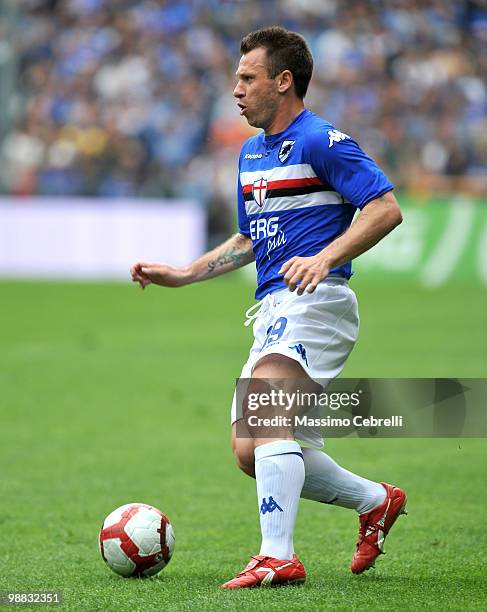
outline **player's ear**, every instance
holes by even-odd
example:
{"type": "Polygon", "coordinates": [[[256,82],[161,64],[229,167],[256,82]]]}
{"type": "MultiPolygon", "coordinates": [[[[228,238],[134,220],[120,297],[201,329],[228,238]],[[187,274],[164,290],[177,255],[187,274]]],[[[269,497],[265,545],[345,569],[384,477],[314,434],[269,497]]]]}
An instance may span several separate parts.
{"type": "Polygon", "coordinates": [[[277,78],[278,88],[279,93],[286,93],[293,85],[293,76],[290,70],[285,70],[279,74],[277,78]]]}

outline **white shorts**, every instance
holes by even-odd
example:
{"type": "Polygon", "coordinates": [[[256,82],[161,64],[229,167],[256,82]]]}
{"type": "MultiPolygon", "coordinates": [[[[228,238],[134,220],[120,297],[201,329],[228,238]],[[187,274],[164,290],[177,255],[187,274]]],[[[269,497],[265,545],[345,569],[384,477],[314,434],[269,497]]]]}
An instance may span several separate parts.
{"type": "MultiPolygon", "coordinates": [[[[341,277],[330,277],[318,285],[314,293],[305,293],[300,296],[286,288],[266,295],[263,299],[253,325],[254,341],[247,361],[243,366],[240,378],[249,379],[257,362],[264,356],[275,353],[284,355],[298,362],[310,378],[323,385],[323,380],[331,380],[341,372],[358,336],[359,321],[356,294],[349,288],[347,280],[341,277]]],[[[324,445],[320,428],[298,427],[295,430],[295,439],[320,448],[324,445]]],[[[231,413],[232,424],[242,417],[241,407],[237,407],[236,394],[234,394],[231,413]]]]}

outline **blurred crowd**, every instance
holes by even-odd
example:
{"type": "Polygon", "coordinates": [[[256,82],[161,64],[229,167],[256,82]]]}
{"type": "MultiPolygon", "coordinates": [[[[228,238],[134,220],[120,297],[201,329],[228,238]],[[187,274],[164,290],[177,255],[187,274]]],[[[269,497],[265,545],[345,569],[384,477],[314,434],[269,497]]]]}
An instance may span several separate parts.
{"type": "Polygon", "coordinates": [[[4,0],[9,9],[1,14],[0,33],[13,49],[15,60],[15,90],[10,98],[11,123],[0,144],[0,189],[3,193],[119,197],[196,197],[209,205],[216,224],[221,211],[233,208],[237,154],[242,141],[253,132],[239,114],[232,96],[241,35],[269,24],[278,24],[302,33],[312,48],[316,66],[306,105],[355,138],[383,166],[398,187],[411,188],[424,177],[469,177],[485,185],[487,166],[487,2],[477,0],[4,0]]]}

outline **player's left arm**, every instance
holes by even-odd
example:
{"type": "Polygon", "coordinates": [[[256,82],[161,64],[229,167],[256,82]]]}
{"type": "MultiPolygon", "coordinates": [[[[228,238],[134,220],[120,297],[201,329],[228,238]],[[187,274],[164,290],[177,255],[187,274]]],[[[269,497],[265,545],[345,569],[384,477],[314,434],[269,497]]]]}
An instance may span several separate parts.
{"type": "Polygon", "coordinates": [[[356,220],[345,232],[330,243],[319,253],[311,257],[294,257],[283,265],[280,271],[291,292],[296,289],[300,295],[306,291],[312,293],[333,268],[348,262],[371,248],[403,220],[397,201],[392,193],[393,185],[384,173],[371,158],[367,156],[354,139],[348,135],[333,129],[328,125],[307,134],[304,152],[304,161],[310,164],[318,177],[327,185],[360,211],[356,220]]]}
{"type": "Polygon", "coordinates": [[[347,231],[342,234],[316,255],[309,257],[293,257],[282,266],[279,273],[284,275],[284,280],[291,292],[297,289],[297,295],[303,294],[305,290],[309,293],[313,292],[318,284],[329,274],[330,270],[352,260],[372,247],[402,222],[402,215],[397,201],[392,190],[367,203],[363,208],[357,218],[347,231]]]}

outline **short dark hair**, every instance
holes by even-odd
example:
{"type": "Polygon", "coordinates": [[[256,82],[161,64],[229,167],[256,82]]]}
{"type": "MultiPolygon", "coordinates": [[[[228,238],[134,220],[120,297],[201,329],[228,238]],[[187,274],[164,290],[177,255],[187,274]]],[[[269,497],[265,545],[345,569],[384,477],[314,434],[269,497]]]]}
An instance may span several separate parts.
{"type": "Polygon", "coordinates": [[[274,26],[248,33],[241,41],[240,52],[244,55],[256,48],[265,48],[267,58],[267,68],[270,78],[274,78],[282,71],[289,70],[293,76],[295,93],[301,100],[305,97],[312,74],[313,68],[313,58],[307,43],[301,35],[278,26],[274,26]]]}

